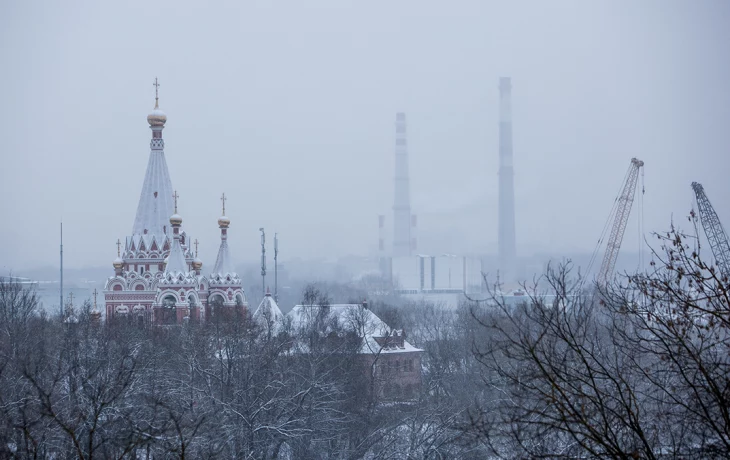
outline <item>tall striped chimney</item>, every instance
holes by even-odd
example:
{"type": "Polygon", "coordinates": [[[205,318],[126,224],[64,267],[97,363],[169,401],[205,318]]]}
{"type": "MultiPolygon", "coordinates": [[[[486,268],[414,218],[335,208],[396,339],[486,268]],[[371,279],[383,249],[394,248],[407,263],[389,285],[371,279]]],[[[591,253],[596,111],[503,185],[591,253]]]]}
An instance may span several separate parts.
{"type": "Polygon", "coordinates": [[[405,113],[396,113],[395,173],[393,219],[394,236],[393,243],[393,257],[409,256],[412,254],[411,227],[410,187],[409,182],[407,146],[406,119],[405,113]]]}
{"type": "Polygon", "coordinates": [[[413,214],[411,216],[411,227],[410,231],[411,241],[411,249],[412,253],[417,253],[417,215],[413,214]]]}
{"type": "Polygon", "coordinates": [[[380,271],[383,276],[387,275],[386,265],[387,265],[388,256],[386,248],[385,215],[378,215],[378,231],[379,243],[378,247],[379,267],[380,271]]]}
{"type": "Polygon", "coordinates": [[[511,77],[501,77],[499,83],[500,99],[499,150],[499,216],[498,220],[499,268],[502,280],[510,281],[514,279],[516,266],[515,219],[514,188],[513,153],[512,144],[511,88],[511,77]]]}

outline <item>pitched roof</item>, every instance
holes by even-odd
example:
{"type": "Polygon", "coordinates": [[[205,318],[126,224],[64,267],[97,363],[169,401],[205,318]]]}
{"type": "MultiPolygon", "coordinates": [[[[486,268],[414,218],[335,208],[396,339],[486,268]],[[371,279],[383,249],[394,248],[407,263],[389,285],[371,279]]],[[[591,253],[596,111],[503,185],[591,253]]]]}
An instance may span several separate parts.
{"type": "Polygon", "coordinates": [[[184,274],[189,272],[189,271],[180,242],[179,238],[173,238],[173,242],[165,269],[165,273],[182,273],[184,274]]]}
{"type": "Polygon", "coordinates": [[[227,242],[227,239],[222,239],[219,249],[216,261],[211,272],[213,274],[220,274],[222,277],[228,274],[235,275],[235,273],[227,242]]]}
{"type": "MultiPolygon", "coordinates": [[[[403,330],[393,330],[373,312],[362,305],[356,304],[335,304],[327,306],[296,305],[285,317],[291,319],[291,324],[294,330],[300,329],[304,327],[326,309],[326,316],[335,321],[337,325],[347,330],[354,332],[363,339],[360,353],[366,354],[389,353],[418,352],[422,351],[404,340],[400,346],[399,341],[386,340],[390,337],[403,337],[403,330]]],[[[330,321],[323,332],[328,335],[333,329],[333,325],[330,321]]]]}
{"type": "Polygon", "coordinates": [[[254,313],[253,318],[264,326],[273,325],[276,330],[282,323],[284,319],[284,316],[276,302],[269,292],[267,292],[264,298],[254,313]]]}

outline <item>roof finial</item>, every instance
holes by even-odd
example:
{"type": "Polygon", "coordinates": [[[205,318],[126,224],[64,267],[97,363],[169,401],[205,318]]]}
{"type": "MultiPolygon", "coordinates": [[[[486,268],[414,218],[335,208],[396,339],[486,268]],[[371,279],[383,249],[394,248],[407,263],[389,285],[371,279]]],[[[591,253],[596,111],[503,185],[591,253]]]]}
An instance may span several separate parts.
{"type": "Polygon", "coordinates": [[[159,108],[158,103],[158,89],[160,85],[158,82],[158,80],[156,76],[153,86],[155,86],[155,109],[157,109],[159,108]]]}
{"type": "Polygon", "coordinates": [[[97,310],[97,295],[98,293],[96,288],[93,292],[94,298],[94,310],[97,310]]]}
{"type": "Polygon", "coordinates": [[[118,257],[120,257],[120,249],[121,243],[119,239],[118,239],[116,243],[118,248],[118,257]]]}
{"type": "Polygon", "coordinates": [[[225,216],[225,201],[228,199],[225,197],[225,193],[223,193],[221,197],[222,205],[222,215],[225,216]]]}
{"type": "Polygon", "coordinates": [[[194,242],[195,248],[195,256],[197,259],[198,255],[198,241],[196,238],[194,242]]]}
{"type": "Polygon", "coordinates": [[[175,190],[173,195],[174,201],[174,212],[176,215],[178,211],[177,208],[177,203],[179,196],[176,190],[175,190]]]}

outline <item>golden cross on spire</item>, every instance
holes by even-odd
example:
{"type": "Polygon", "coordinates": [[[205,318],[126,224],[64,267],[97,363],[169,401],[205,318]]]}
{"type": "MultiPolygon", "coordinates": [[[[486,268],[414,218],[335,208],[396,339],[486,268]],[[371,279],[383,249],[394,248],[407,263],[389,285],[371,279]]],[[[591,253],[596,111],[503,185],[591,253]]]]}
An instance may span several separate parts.
{"type": "Polygon", "coordinates": [[[119,239],[118,239],[116,243],[118,248],[118,257],[120,257],[120,249],[121,243],[119,239]]]}
{"type": "Polygon", "coordinates": [[[195,256],[197,259],[198,255],[198,241],[196,238],[194,242],[195,248],[195,256]]]}
{"type": "Polygon", "coordinates": [[[93,291],[94,299],[94,308],[96,311],[97,305],[97,295],[98,293],[96,289],[93,291]]]}
{"type": "Polygon", "coordinates": [[[225,216],[225,201],[228,199],[225,197],[225,193],[223,193],[221,197],[222,205],[222,215],[225,216]]]}
{"type": "Polygon", "coordinates": [[[176,190],[173,195],[174,201],[174,213],[177,214],[177,203],[179,196],[176,190]]]}
{"type": "Polygon", "coordinates": [[[156,103],[155,108],[158,108],[158,89],[160,85],[158,82],[157,76],[154,81],[153,86],[155,86],[155,95],[156,103]]]}

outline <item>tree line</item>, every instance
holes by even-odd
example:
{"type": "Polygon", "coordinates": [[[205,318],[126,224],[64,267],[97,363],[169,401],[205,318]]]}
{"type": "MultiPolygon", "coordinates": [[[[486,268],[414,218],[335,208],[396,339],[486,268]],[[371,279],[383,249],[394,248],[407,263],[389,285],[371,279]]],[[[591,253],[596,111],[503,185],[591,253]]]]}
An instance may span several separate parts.
{"type": "MultiPolygon", "coordinates": [[[[39,312],[36,292],[11,282],[0,283],[0,457],[35,458],[258,458],[272,459],[571,458],[730,458],[729,304],[728,283],[712,263],[703,259],[698,237],[672,229],[658,238],[650,271],[625,275],[603,287],[590,284],[567,262],[551,267],[529,287],[522,303],[508,303],[495,288],[487,299],[471,299],[454,309],[427,302],[405,302],[394,297],[370,299],[368,307],[391,327],[405,330],[409,342],[422,349],[422,381],[417,397],[406,400],[381,400],[367,384],[375,371],[357,359],[361,351],[360,334],[322,309],[299,328],[252,320],[250,312],[205,323],[170,327],[148,327],[124,322],[96,324],[87,301],[72,324],[39,312]],[[294,353],[294,344],[306,344],[306,352],[294,353]]],[[[302,292],[302,305],[328,305],[333,291],[312,284],[302,292]]],[[[342,288],[334,297],[362,299],[362,292],[342,288]]]]}

